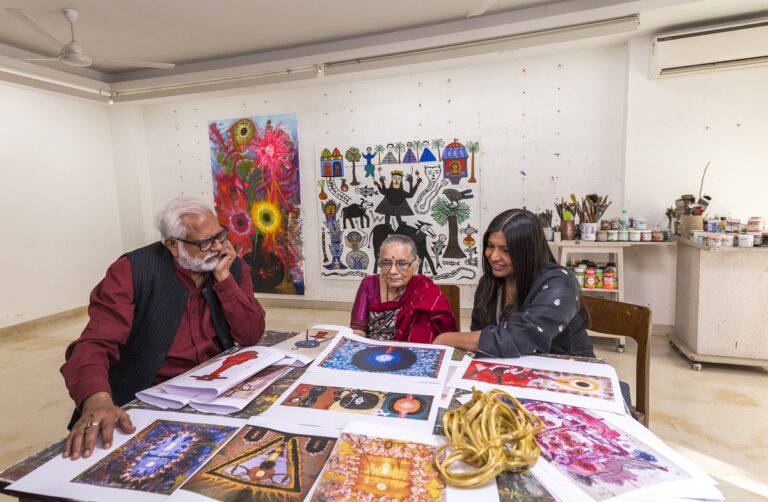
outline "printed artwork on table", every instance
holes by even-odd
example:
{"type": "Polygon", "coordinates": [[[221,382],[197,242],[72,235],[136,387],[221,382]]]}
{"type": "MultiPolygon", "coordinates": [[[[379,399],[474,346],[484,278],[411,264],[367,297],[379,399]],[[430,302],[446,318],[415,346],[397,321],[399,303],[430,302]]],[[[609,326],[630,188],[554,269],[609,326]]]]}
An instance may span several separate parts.
{"type": "Polygon", "coordinates": [[[210,381],[227,379],[228,377],[223,375],[228,369],[258,358],[259,356],[258,352],[253,350],[245,350],[226,357],[222,360],[206,365],[206,367],[218,364],[217,368],[211,371],[211,369],[206,369],[207,373],[189,375],[191,378],[200,381],[210,381]]]}
{"type": "Polygon", "coordinates": [[[254,392],[263,387],[266,382],[279,378],[281,373],[287,373],[285,366],[269,366],[241,383],[234,386],[230,389],[222,394],[219,399],[223,398],[242,399],[249,397],[253,397],[254,392]]]}
{"type": "Polygon", "coordinates": [[[446,500],[445,485],[434,466],[434,456],[436,448],[425,444],[354,434],[342,433],[330,458],[319,480],[312,501],[362,500],[416,500],[428,502],[437,502],[446,500]]]}
{"type": "Polygon", "coordinates": [[[228,229],[230,239],[238,254],[250,267],[254,291],[261,292],[304,295],[304,260],[302,234],[302,216],[300,200],[299,155],[296,114],[236,118],[209,122],[209,139],[213,179],[214,202],[220,223],[228,229]]]}
{"type": "Polygon", "coordinates": [[[530,401],[523,405],[542,420],[545,429],[536,436],[542,450],[542,456],[555,467],[566,475],[590,496],[597,500],[603,500],[637,489],[668,481],[690,479],[687,474],[647,445],[628,434],[612,427],[607,422],[583,409],[571,406],[539,401],[530,401]]]}
{"type": "Polygon", "coordinates": [[[324,329],[310,328],[305,331],[305,339],[296,341],[292,350],[317,348],[322,344],[332,339],[339,331],[324,329]]]}
{"type": "Polygon", "coordinates": [[[246,426],[226,445],[196,474],[184,485],[184,489],[224,502],[234,502],[244,500],[267,500],[277,502],[300,502],[306,497],[327,460],[336,442],[336,438],[319,436],[289,433],[258,426],[246,426]]]}
{"type": "Polygon", "coordinates": [[[474,359],[468,366],[462,378],[468,380],[475,380],[499,385],[557,392],[606,400],[611,400],[614,396],[614,391],[610,379],[606,377],[583,375],[572,373],[528,368],[512,365],[485,362],[474,359]]]}
{"type": "Polygon", "coordinates": [[[495,478],[500,502],[555,502],[556,500],[534,475],[528,471],[516,473],[510,472],[503,472],[495,478]]]}
{"type": "Polygon", "coordinates": [[[430,276],[433,280],[464,284],[475,284],[481,272],[477,241],[474,236],[478,233],[480,204],[477,181],[479,141],[436,139],[374,143],[352,146],[328,145],[319,150],[318,192],[322,270],[323,277],[355,280],[377,271],[380,248],[385,238],[393,234],[406,235],[414,240],[420,260],[419,272],[430,276]]]}
{"type": "Polygon", "coordinates": [[[405,418],[417,420],[427,420],[430,412],[433,400],[432,396],[349,388],[305,384],[301,384],[280,404],[284,406],[306,408],[342,412],[355,413],[394,418],[405,418]]]}
{"type": "Polygon", "coordinates": [[[411,347],[392,345],[370,344],[344,337],[324,358],[319,364],[319,367],[332,369],[361,372],[382,373],[418,377],[438,378],[444,357],[445,349],[433,348],[411,347]]]}
{"type": "Polygon", "coordinates": [[[156,420],[145,429],[84,472],[74,478],[71,482],[142,491],[168,495],[176,489],[204,463],[238,428],[228,426],[156,420]]]}
{"type": "Polygon", "coordinates": [[[292,369],[284,376],[270,385],[252,401],[241,411],[229,415],[238,418],[248,418],[262,414],[274,404],[283,394],[291,386],[304,374],[306,367],[300,367],[292,369]]]}

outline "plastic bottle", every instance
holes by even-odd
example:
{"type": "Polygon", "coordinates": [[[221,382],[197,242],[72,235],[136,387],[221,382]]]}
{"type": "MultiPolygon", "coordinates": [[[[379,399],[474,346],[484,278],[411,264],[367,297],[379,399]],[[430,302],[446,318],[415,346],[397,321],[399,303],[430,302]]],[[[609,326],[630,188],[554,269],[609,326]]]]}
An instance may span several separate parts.
{"type": "Polygon", "coordinates": [[[618,289],[616,274],[616,268],[610,262],[606,267],[604,271],[603,282],[603,288],[609,290],[618,289]]]}
{"type": "MultiPolygon", "coordinates": [[[[618,269],[615,262],[607,262],[605,271],[606,275],[610,269],[613,279],[612,289],[619,289],[619,282],[618,269]]],[[[604,284],[605,282],[605,274],[604,276],[604,284]]]]}

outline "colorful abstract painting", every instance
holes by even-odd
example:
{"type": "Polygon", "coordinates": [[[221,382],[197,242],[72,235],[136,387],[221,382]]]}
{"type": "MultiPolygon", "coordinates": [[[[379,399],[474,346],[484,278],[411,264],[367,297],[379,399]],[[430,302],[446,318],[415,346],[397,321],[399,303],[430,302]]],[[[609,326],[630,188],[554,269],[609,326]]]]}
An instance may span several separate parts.
{"type": "Polygon", "coordinates": [[[342,337],[329,353],[320,362],[318,366],[322,368],[360,372],[379,373],[417,377],[438,378],[443,362],[446,349],[413,347],[394,345],[371,344],[359,341],[346,337],[342,337]]]}
{"type": "Polygon", "coordinates": [[[374,390],[347,388],[305,384],[300,384],[281,404],[282,406],[297,407],[342,412],[355,413],[394,418],[405,418],[417,420],[428,420],[433,400],[432,396],[379,391],[374,390]]]}
{"type": "Polygon", "coordinates": [[[380,438],[356,434],[342,433],[319,481],[312,500],[334,502],[342,500],[390,500],[436,502],[445,500],[446,496],[444,483],[434,466],[435,447],[419,443],[380,438]]]}
{"type": "Polygon", "coordinates": [[[283,394],[290,387],[305,373],[306,367],[294,368],[283,377],[269,386],[243,409],[237,413],[231,414],[231,416],[239,418],[248,418],[262,414],[272,406],[283,394]]]}
{"type": "Polygon", "coordinates": [[[234,502],[246,500],[259,500],[277,502],[300,502],[306,497],[327,460],[336,442],[336,438],[320,436],[289,433],[258,426],[246,426],[194,476],[182,488],[223,502],[234,502]]]}
{"type": "Polygon", "coordinates": [[[149,492],[169,495],[176,489],[204,463],[238,428],[227,426],[156,420],[127,442],[72,480],[77,483],[149,492]]]}
{"type": "Polygon", "coordinates": [[[648,487],[661,482],[690,479],[689,475],[647,445],[628,434],[613,427],[604,420],[581,408],[542,401],[531,401],[523,404],[527,409],[541,419],[545,428],[537,437],[544,458],[573,481],[587,494],[597,500],[604,500],[640,488],[648,487]]]}
{"type": "Polygon", "coordinates": [[[496,477],[497,490],[500,502],[555,502],[556,500],[534,475],[529,472],[518,473],[504,472],[496,477]]]}
{"type": "Polygon", "coordinates": [[[492,363],[474,360],[468,366],[462,378],[466,380],[474,380],[502,386],[507,386],[549,391],[606,400],[611,400],[614,396],[614,390],[610,378],[547,370],[527,368],[513,365],[492,363]]]}
{"type": "Polygon", "coordinates": [[[453,138],[434,138],[352,145],[328,145],[318,150],[319,161],[317,195],[319,205],[322,272],[323,277],[356,280],[368,274],[377,273],[380,245],[391,234],[407,235],[414,240],[420,260],[419,272],[430,276],[433,280],[464,284],[476,283],[481,273],[477,237],[480,226],[479,175],[479,142],[453,138]]]}
{"type": "Polygon", "coordinates": [[[299,157],[296,114],[287,114],[226,119],[209,122],[209,133],[215,204],[220,223],[228,228],[232,244],[251,269],[254,291],[304,295],[304,264],[300,199],[299,157]]]}

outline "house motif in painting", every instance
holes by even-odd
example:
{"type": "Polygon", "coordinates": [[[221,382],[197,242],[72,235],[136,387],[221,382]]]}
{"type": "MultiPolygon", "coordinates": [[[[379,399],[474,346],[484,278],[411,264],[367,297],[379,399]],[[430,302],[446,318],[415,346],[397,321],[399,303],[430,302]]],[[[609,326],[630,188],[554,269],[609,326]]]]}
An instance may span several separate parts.
{"type": "Polygon", "coordinates": [[[448,144],[443,151],[442,156],[444,172],[444,177],[449,180],[454,185],[458,184],[461,178],[467,178],[467,164],[468,152],[464,145],[460,143],[455,139],[452,143],[448,144]]]}
{"type": "Polygon", "coordinates": [[[320,173],[321,177],[342,177],[344,174],[344,170],[343,157],[338,148],[334,148],[333,153],[326,148],[321,153],[321,171],[320,173]]]}

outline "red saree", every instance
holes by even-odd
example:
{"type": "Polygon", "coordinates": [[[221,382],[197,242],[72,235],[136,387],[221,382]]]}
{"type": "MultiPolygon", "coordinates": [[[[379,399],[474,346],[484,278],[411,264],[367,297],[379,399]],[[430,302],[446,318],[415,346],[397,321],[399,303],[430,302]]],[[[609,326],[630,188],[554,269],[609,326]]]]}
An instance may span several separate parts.
{"type": "Polygon", "coordinates": [[[458,327],[451,310],[449,302],[437,285],[425,275],[414,275],[409,281],[401,297],[393,301],[381,302],[380,293],[379,274],[365,277],[360,285],[352,311],[350,327],[369,333],[369,312],[395,311],[395,340],[419,343],[430,343],[441,333],[458,331],[458,327]]]}

